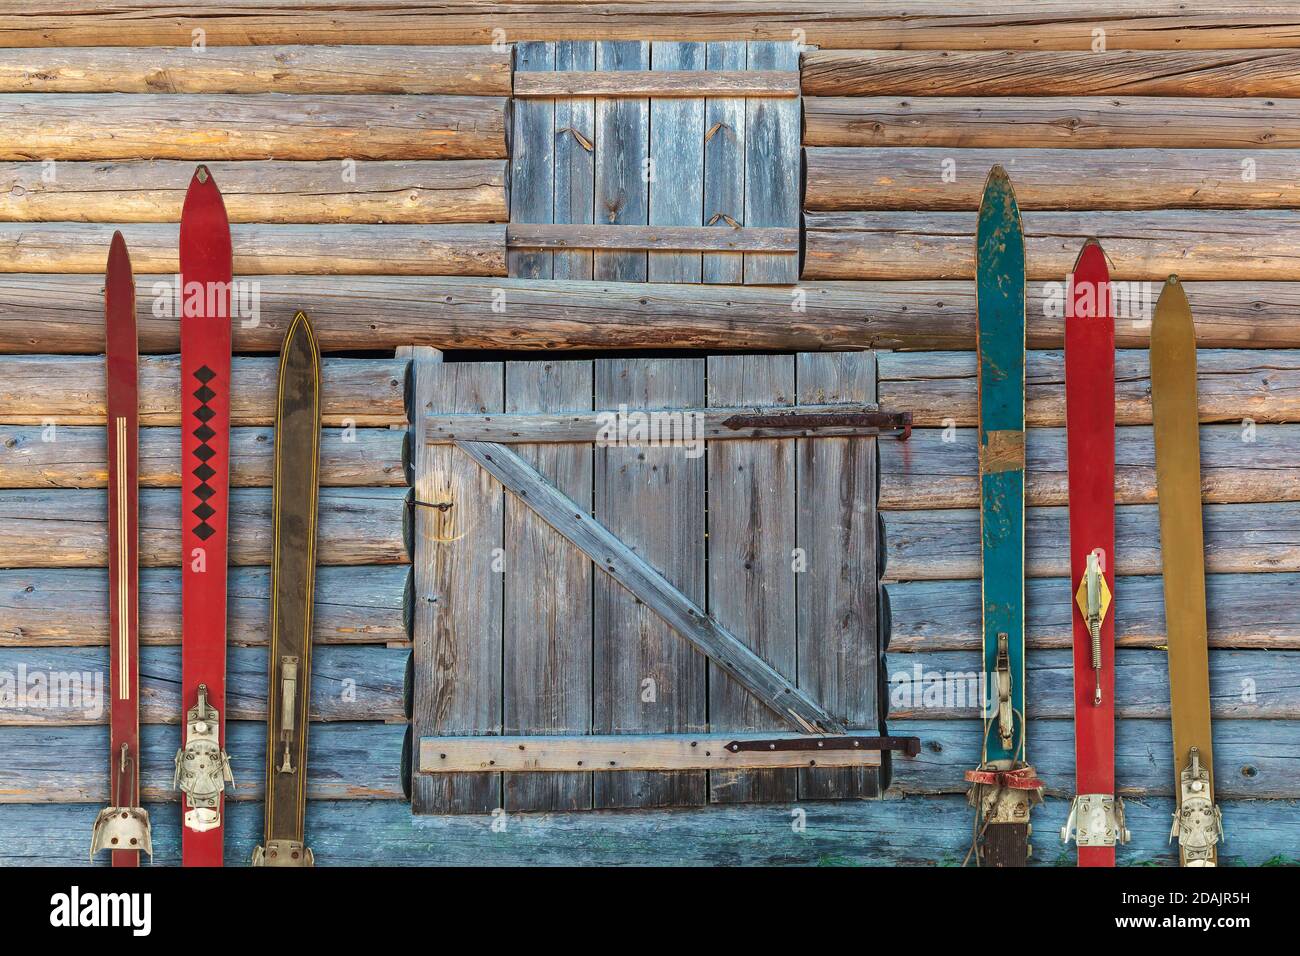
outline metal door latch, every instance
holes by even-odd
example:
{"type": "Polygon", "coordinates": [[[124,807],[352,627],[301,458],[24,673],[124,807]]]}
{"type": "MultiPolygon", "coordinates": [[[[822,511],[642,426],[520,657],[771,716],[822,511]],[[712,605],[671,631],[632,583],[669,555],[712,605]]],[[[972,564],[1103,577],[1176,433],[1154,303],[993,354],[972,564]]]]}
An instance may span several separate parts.
{"type": "Polygon", "coordinates": [[[294,738],[295,718],[297,707],[297,673],[299,657],[285,655],[280,658],[281,672],[281,705],[280,740],[283,746],[282,760],[281,765],[277,768],[280,773],[295,773],[291,758],[291,744],[294,738]]]}
{"type": "Polygon", "coordinates": [[[136,776],[127,743],[122,743],[118,772],[115,777],[116,792],[112,796],[113,804],[100,811],[95,820],[92,831],[91,860],[101,849],[143,851],[152,858],[151,833],[148,812],[141,807],[132,805],[138,800],[138,793],[121,794],[121,789],[125,780],[135,780],[136,776]]]}
{"type": "Polygon", "coordinates": [[[199,684],[196,706],[187,711],[184,746],[176,753],[173,787],[184,793],[191,808],[184,814],[184,826],[196,832],[204,832],[221,825],[220,802],[225,783],[234,784],[228,755],[219,748],[219,714],[208,702],[208,687],[204,684],[199,684]]]}
{"type": "Polygon", "coordinates": [[[1180,798],[1178,806],[1174,812],[1170,841],[1177,835],[1184,866],[1215,866],[1215,845],[1221,841],[1225,842],[1220,808],[1214,804],[1210,783],[1209,769],[1200,764],[1199,748],[1193,747],[1189,750],[1190,764],[1180,772],[1180,798]]]}
{"type": "Polygon", "coordinates": [[[1088,629],[1091,647],[1090,662],[1095,678],[1094,706],[1099,706],[1102,700],[1101,681],[1102,660],[1101,649],[1101,627],[1111,603],[1111,593],[1105,579],[1097,552],[1093,551],[1087,555],[1087,567],[1076,594],[1076,600],[1088,629]]]}
{"type": "Polygon", "coordinates": [[[263,846],[256,846],[252,859],[252,865],[256,867],[314,867],[314,854],[301,841],[285,840],[270,840],[263,846]]]}
{"type": "Polygon", "coordinates": [[[1129,842],[1131,835],[1125,824],[1123,802],[1121,798],[1107,794],[1081,794],[1074,797],[1066,824],[1061,829],[1061,839],[1064,844],[1070,842],[1072,830],[1078,847],[1111,847],[1129,842]]]}

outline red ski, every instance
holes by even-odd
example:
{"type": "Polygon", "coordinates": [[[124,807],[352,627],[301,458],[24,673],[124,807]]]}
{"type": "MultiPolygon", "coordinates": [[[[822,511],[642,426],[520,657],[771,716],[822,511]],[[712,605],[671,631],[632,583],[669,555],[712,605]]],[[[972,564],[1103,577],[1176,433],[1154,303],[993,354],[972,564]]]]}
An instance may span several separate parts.
{"type": "Polygon", "coordinates": [[[175,786],[182,791],[182,861],[185,866],[221,866],[223,861],[224,788],[233,780],[225,750],[225,707],[226,629],[232,256],[228,220],[220,192],[205,165],[198,166],[188,187],[180,224],[181,447],[182,613],[182,746],[176,755],[175,786]]]}
{"type": "Polygon", "coordinates": [[[1115,843],[1127,842],[1122,801],[1115,794],[1114,765],[1114,560],[1115,380],[1114,333],[1108,267],[1101,246],[1090,238],[1080,252],[1066,293],[1065,362],[1072,619],[1073,624],[1076,761],[1076,795],[1061,836],[1066,843],[1074,830],[1080,866],[1115,866],[1115,843]]]}
{"type": "Polygon", "coordinates": [[[149,817],[139,800],[138,585],[138,360],[133,273],[122,233],[115,232],[110,246],[105,281],[106,364],[109,562],[110,728],[110,805],[100,812],[93,826],[91,855],[109,848],[113,867],[136,867],[141,851],[152,855],[149,817]]]}

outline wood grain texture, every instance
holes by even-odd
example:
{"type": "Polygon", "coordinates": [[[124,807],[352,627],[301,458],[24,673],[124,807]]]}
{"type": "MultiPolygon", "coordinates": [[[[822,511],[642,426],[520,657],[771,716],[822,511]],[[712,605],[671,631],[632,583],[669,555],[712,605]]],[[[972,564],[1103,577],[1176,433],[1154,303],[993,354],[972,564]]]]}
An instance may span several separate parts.
{"type": "MultiPolygon", "coordinates": [[[[799,228],[710,226],[699,225],[701,203],[699,192],[701,176],[698,169],[692,172],[684,168],[662,182],[676,184],[680,188],[652,191],[651,218],[656,218],[656,210],[665,218],[695,218],[696,225],[653,225],[646,226],[596,225],[534,225],[511,222],[506,228],[506,240],[511,249],[602,249],[647,251],[651,263],[657,262],[661,265],[650,271],[654,281],[698,282],[698,252],[707,251],[762,253],[798,253],[800,239],[799,228]],[[674,271],[667,265],[676,261],[684,278],[673,280],[674,271]],[[678,210],[671,215],[667,209],[675,203],[678,210]]],[[[668,176],[675,165],[694,164],[698,156],[688,160],[672,157],[673,150],[658,142],[655,168],[668,176]]],[[[691,105],[694,100],[672,101],[691,105]]]]}
{"type": "Polygon", "coordinates": [[[804,101],[804,144],[808,146],[916,146],[956,148],[1005,146],[1010,141],[1024,147],[1061,147],[1081,149],[1150,147],[1225,148],[1257,150],[1300,147],[1300,102],[1295,100],[1146,97],[1082,97],[1067,99],[1027,97],[927,97],[910,95],[902,99],[894,97],[807,97],[804,101]]]}
{"type": "Polygon", "coordinates": [[[2,160],[132,160],[137,158],[203,160],[369,160],[506,158],[505,98],[495,97],[348,94],[301,97],[277,94],[195,94],[182,97],[165,94],[12,94],[0,94],[0,125],[8,131],[0,152],[2,160]]]}
{"type": "MultiPolygon", "coordinates": [[[[622,70],[616,72],[562,71],[516,76],[513,94],[516,98],[618,97],[693,98],[707,97],[797,97],[799,93],[799,74],[784,70],[716,71],[701,76],[703,65],[684,60],[680,66],[653,67],[650,71],[622,70]]],[[[662,47],[703,46],[699,44],[675,43],[658,41],[662,47]]]]}
{"type": "MultiPolygon", "coordinates": [[[[651,227],[670,227],[666,232],[677,232],[671,227],[688,227],[702,240],[724,236],[735,241],[743,230],[705,229],[703,207],[705,103],[701,95],[683,95],[684,91],[672,97],[652,96],[649,107],[649,153],[652,163],[647,219],[651,227]]],[[[647,281],[699,283],[702,275],[702,258],[692,245],[684,245],[676,251],[650,251],[647,256],[647,281]]],[[[659,41],[651,44],[651,77],[657,74],[704,73],[706,47],[702,44],[659,41]]],[[[609,73],[617,84],[623,82],[620,76],[609,73]]]]}
{"type": "MultiPolygon", "coordinates": [[[[751,99],[746,101],[744,224],[748,227],[795,227],[799,225],[801,181],[800,174],[801,101],[784,99],[751,99]]],[[[797,254],[749,254],[744,258],[744,284],[785,284],[797,281],[799,262],[797,254]]],[[[747,57],[748,69],[798,71],[798,50],[790,42],[750,42],[747,57]]]]}
{"type": "MultiPolygon", "coordinates": [[[[510,222],[516,230],[524,224],[553,223],[555,216],[555,162],[556,144],[560,138],[556,133],[556,103],[552,100],[532,101],[517,99],[512,101],[510,222]]],[[[535,248],[514,248],[507,252],[508,271],[511,276],[538,279],[551,279],[553,272],[553,256],[548,250],[535,248]]],[[[516,69],[521,77],[532,72],[551,71],[555,66],[555,44],[548,42],[520,43],[516,48],[516,69]]]]}
{"type": "MultiPolygon", "coordinates": [[[[595,222],[594,150],[596,101],[590,97],[558,99],[555,105],[555,141],[554,222],[564,224],[586,224],[595,222]]],[[[591,71],[595,69],[595,43],[588,41],[561,41],[556,43],[556,69],[591,71]]],[[[592,279],[593,256],[590,250],[557,251],[553,255],[553,274],[555,279],[592,279]]]]}
{"type": "MultiPolygon", "coordinates": [[[[737,98],[709,97],[705,103],[705,120],[703,176],[703,215],[705,223],[744,224],[746,113],[745,101],[737,98]]],[[[702,258],[702,281],[706,283],[742,283],[744,255],[725,253],[706,253],[702,258]]],[[[742,41],[730,41],[706,44],[705,69],[712,72],[745,70],[748,58],[747,44],[742,41]]]]}
{"type": "MultiPolygon", "coordinates": [[[[595,103],[594,176],[594,220],[595,224],[648,225],[650,159],[649,100],[645,98],[623,99],[598,98],[595,103]]],[[[644,42],[603,40],[596,44],[596,69],[602,71],[647,70],[650,66],[650,43],[644,42]]],[[[644,282],[647,278],[646,253],[635,251],[597,251],[593,253],[593,279],[644,282]]]]}

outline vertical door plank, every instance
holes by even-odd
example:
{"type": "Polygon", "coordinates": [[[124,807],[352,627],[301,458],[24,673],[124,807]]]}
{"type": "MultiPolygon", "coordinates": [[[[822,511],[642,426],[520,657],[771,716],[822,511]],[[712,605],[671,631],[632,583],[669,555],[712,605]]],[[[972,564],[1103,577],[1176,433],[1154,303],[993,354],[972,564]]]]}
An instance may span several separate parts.
{"type": "MultiPolygon", "coordinates": [[[[704,223],[719,228],[733,228],[732,224],[745,225],[745,148],[746,102],[743,98],[709,98],[705,105],[704,180],[704,223]]],[[[702,264],[702,282],[718,284],[740,284],[743,280],[743,253],[705,253],[702,264]]],[[[746,69],[747,45],[743,40],[707,43],[706,70],[737,71],[746,69]]]]}
{"type": "MultiPolygon", "coordinates": [[[[494,551],[502,546],[503,488],[453,445],[432,446],[415,441],[415,500],[446,507],[414,506],[414,650],[413,723],[414,735],[500,734],[502,724],[501,696],[503,575],[493,569],[494,551]]],[[[416,423],[426,413],[479,413],[503,410],[503,369],[500,363],[442,363],[433,348],[414,349],[411,419],[416,423]]],[[[499,806],[499,773],[414,775],[411,806],[416,813],[485,813],[499,806]]]]}
{"type": "MultiPolygon", "coordinates": [[[[797,439],[798,543],[806,556],[807,570],[796,575],[799,639],[799,686],[834,715],[843,717],[851,728],[878,728],[878,701],[876,463],[875,437],[797,439]]],[[[874,402],[876,393],[875,354],[870,352],[799,353],[796,372],[799,402],[874,402]]],[[[878,795],[879,772],[874,767],[839,770],[801,770],[801,795],[812,800],[878,795]]]]}
{"type": "MultiPolygon", "coordinates": [[[[507,735],[546,734],[586,734],[591,730],[592,572],[590,561],[517,498],[507,493],[505,504],[504,731],[507,735]]],[[[506,367],[506,413],[570,411],[590,407],[592,391],[592,364],[585,361],[509,362],[506,367]]],[[[591,779],[588,773],[504,773],[504,807],[510,811],[588,809],[591,804],[591,779]]],[[[515,445],[511,448],[574,501],[589,509],[592,491],[592,447],[586,444],[515,445]]]]}
{"type": "MultiPolygon", "coordinates": [[[[797,662],[795,579],[791,556],[796,544],[795,481],[795,443],[777,440],[711,442],[708,455],[709,613],[784,675],[795,677],[797,662]]],[[[708,359],[709,405],[720,406],[793,404],[795,394],[795,361],[793,356],[715,356],[708,359]]],[[[710,723],[714,732],[786,729],[785,723],[718,667],[710,666],[710,723]]],[[[798,770],[711,771],[711,799],[716,803],[796,801],[798,770]]]]}
{"type": "MultiPolygon", "coordinates": [[[[650,101],[650,155],[653,165],[653,174],[649,187],[649,225],[700,226],[703,222],[703,179],[704,98],[655,98],[650,101]]],[[[699,252],[652,252],[648,254],[647,273],[649,281],[697,283],[701,281],[702,257],[699,252]]],[[[705,67],[705,46],[701,43],[659,41],[652,44],[651,67],[657,71],[702,71],[705,67]]]]}
{"type": "MultiPolygon", "coordinates": [[[[511,221],[521,223],[550,223],[554,221],[555,137],[556,102],[548,99],[514,99],[510,193],[511,221]]],[[[507,264],[509,276],[529,278],[551,278],[553,274],[553,254],[547,250],[513,250],[508,250],[507,264]]],[[[555,44],[550,42],[523,42],[515,45],[515,69],[520,72],[550,71],[555,69],[555,44]]]]}
{"type": "MultiPolygon", "coordinates": [[[[644,98],[605,98],[596,100],[595,177],[595,222],[601,224],[648,225],[648,186],[645,173],[645,162],[649,155],[649,100],[644,98]]],[[[647,253],[634,251],[596,251],[593,256],[593,277],[599,280],[622,281],[645,281],[647,273],[647,253]]],[[[596,44],[596,67],[602,71],[649,70],[650,43],[638,41],[601,41],[596,44]]]]}
{"type": "MultiPolygon", "coordinates": [[[[706,658],[606,574],[595,575],[594,733],[701,732],[707,728],[706,658]]],[[[595,466],[595,516],[695,602],[705,601],[705,458],[688,458],[683,447],[597,447],[595,466]]],[[[596,361],[596,408],[615,408],[624,403],[632,409],[698,407],[705,399],[705,359],[602,359],[596,361]]],[[[703,804],[707,795],[707,772],[604,772],[595,775],[593,806],[601,808],[703,804]]]]}
{"type": "MultiPolygon", "coordinates": [[[[565,224],[594,224],[594,190],[595,102],[594,98],[568,98],[555,100],[555,126],[554,139],[555,163],[554,222],[565,224]]],[[[562,41],[555,43],[555,69],[559,71],[591,71],[595,69],[595,42],[562,41]]],[[[556,251],[553,255],[553,278],[558,279],[592,279],[592,252],[588,250],[556,251]]]]}
{"type": "MultiPolygon", "coordinates": [[[[747,100],[746,166],[745,185],[745,225],[797,227],[800,213],[801,98],[747,100]]],[[[745,284],[790,284],[798,280],[798,254],[750,254],[745,256],[744,278],[745,284]]],[[[798,70],[798,50],[792,41],[764,41],[749,43],[747,67],[751,70],[798,70]]]]}

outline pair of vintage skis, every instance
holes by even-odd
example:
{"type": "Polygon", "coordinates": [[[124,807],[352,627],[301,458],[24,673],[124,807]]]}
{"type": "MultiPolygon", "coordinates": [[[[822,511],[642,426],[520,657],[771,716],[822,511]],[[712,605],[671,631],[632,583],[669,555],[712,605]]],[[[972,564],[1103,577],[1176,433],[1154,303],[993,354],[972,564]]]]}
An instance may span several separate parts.
{"type": "MultiPolygon", "coordinates": [[[[1030,856],[1030,811],[1042,798],[1043,786],[1026,757],[1024,638],[1024,380],[1025,348],[1023,233],[1017,204],[1006,171],[995,166],[986,184],[977,227],[977,323],[984,671],[987,687],[980,766],[966,774],[977,819],[973,850],[978,861],[996,866],[1022,866],[1030,856]]],[[[1080,866],[1114,866],[1116,844],[1129,841],[1114,776],[1114,332],[1108,267],[1100,245],[1090,240],[1082,249],[1066,292],[1066,400],[1076,739],[1076,794],[1061,839],[1076,838],[1080,866]]],[[[1176,277],[1170,277],[1158,304],[1150,346],[1159,504],[1169,650],[1177,802],[1174,823],[1183,865],[1215,865],[1214,847],[1223,831],[1213,800],[1194,331],[1187,303],[1176,277]]]]}
{"type": "MultiPolygon", "coordinates": [[[[221,195],[207,168],[199,165],[188,187],[180,225],[181,448],[182,596],[182,744],[175,757],[174,785],[181,791],[182,860],[186,866],[219,866],[223,863],[224,793],[233,778],[225,748],[225,699],[232,267],[229,225],[221,195]]],[[[312,856],[303,846],[311,620],[314,573],[320,399],[319,352],[307,317],[300,312],[291,324],[282,350],[277,411],[265,845],[254,854],[255,865],[311,865],[312,856]]],[[[133,277],[125,244],[119,232],[113,238],[106,273],[107,398],[109,479],[111,732],[110,737],[110,805],[95,819],[91,853],[112,848],[114,866],[137,866],[139,850],[151,853],[149,818],[139,799],[138,606],[138,360],[133,277]]]]}

